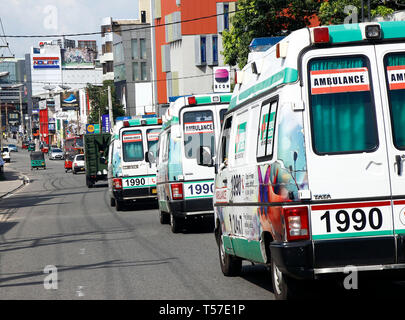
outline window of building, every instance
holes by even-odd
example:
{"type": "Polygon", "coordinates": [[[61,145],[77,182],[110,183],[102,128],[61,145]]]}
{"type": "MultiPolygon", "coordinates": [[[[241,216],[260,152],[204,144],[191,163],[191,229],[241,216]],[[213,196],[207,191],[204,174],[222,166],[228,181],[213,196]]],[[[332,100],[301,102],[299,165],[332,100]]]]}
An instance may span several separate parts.
{"type": "Polygon", "coordinates": [[[140,58],[142,59],[146,59],[146,39],[140,39],[140,58]]]}
{"type": "Polygon", "coordinates": [[[207,59],[206,50],[206,38],[205,36],[201,36],[200,39],[200,45],[201,59],[201,63],[206,63],[207,59]]]}
{"type": "Polygon", "coordinates": [[[134,62],[132,63],[133,69],[133,81],[139,81],[140,79],[139,64],[138,62],[134,62]]]}
{"type": "Polygon", "coordinates": [[[212,39],[212,48],[213,60],[214,64],[217,63],[218,63],[218,36],[213,36],[212,39]]]}
{"type": "Polygon", "coordinates": [[[141,79],[142,81],[146,81],[147,79],[147,63],[145,62],[141,62],[141,79]]]}
{"type": "Polygon", "coordinates": [[[138,45],[138,41],[137,39],[133,39],[131,40],[132,50],[132,59],[138,59],[139,57],[139,53],[138,55],[139,50],[138,45]]]}

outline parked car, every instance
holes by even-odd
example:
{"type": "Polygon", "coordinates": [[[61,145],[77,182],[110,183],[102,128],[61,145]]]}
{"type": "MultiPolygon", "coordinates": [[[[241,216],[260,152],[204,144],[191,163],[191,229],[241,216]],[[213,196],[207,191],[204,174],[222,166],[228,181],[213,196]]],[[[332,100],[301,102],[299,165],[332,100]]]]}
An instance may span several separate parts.
{"type": "Polygon", "coordinates": [[[85,159],[83,154],[80,154],[76,155],[73,161],[72,168],[72,172],[73,174],[77,174],[77,172],[81,171],[85,171],[85,159]]]}
{"type": "Polygon", "coordinates": [[[4,165],[5,163],[1,155],[0,156],[0,174],[3,174],[4,170],[4,165]]]}
{"type": "Polygon", "coordinates": [[[8,147],[3,147],[2,152],[2,157],[4,161],[9,163],[11,161],[9,149],[8,147]]]}
{"type": "Polygon", "coordinates": [[[9,144],[8,147],[11,153],[12,152],[18,152],[18,147],[14,144],[9,144]]]}
{"type": "Polygon", "coordinates": [[[49,151],[48,156],[50,160],[55,160],[57,159],[62,160],[64,159],[64,153],[62,149],[58,148],[53,148],[49,151]]]}
{"type": "Polygon", "coordinates": [[[23,141],[22,144],[22,149],[28,149],[29,143],[29,141],[23,141]]]}

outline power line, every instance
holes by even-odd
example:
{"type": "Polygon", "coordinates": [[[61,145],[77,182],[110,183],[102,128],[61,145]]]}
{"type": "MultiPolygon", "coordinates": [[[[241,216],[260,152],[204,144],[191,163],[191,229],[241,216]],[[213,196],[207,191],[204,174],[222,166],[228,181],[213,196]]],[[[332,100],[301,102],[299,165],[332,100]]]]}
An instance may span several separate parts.
{"type": "MultiPolygon", "coordinates": [[[[228,14],[232,14],[248,10],[253,8],[254,6],[242,9],[235,9],[237,10],[206,16],[184,20],[162,24],[151,26],[146,26],[134,28],[130,28],[125,30],[120,30],[121,32],[141,30],[155,28],[173,25],[175,24],[192,22],[216,17],[221,16],[228,14]]],[[[97,31],[99,32],[91,32],[79,33],[65,34],[31,35],[5,35],[5,37],[10,38],[49,38],[72,37],[85,36],[96,35],[100,35],[106,33],[111,33],[109,32],[97,31]]]]}
{"type": "Polygon", "coordinates": [[[0,24],[2,31],[3,35],[4,36],[0,38],[4,38],[4,43],[5,43],[7,48],[11,55],[12,56],[14,57],[14,55],[11,50],[7,41],[5,34],[5,32],[1,17],[0,18],[0,24]]]}
{"type": "MultiPolygon", "coordinates": [[[[207,77],[211,77],[215,74],[213,73],[207,73],[207,74],[191,76],[187,76],[168,79],[160,79],[145,81],[125,81],[127,84],[140,83],[156,82],[171,81],[182,80],[187,79],[198,78],[207,77]]],[[[10,83],[14,83],[39,84],[57,85],[62,84],[62,82],[38,81],[10,81],[10,83]]],[[[63,84],[65,85],[74,84],[79,85],[83,85],[90,84],[96,86],[101,86],[105,85],[102,83],[80,82],[68,82],[64,81],[63,84]]]]}

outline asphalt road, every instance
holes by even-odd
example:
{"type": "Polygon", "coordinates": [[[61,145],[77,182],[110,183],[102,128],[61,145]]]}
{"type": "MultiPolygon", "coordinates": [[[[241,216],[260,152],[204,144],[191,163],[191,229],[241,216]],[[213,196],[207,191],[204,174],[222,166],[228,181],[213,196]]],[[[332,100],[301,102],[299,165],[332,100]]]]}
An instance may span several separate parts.
{"type": "MultiPolygon", "coordinates": [[[[223,276],[218,262],[218,251],[212,231],[207,228],[196,226],[186,233],[173,234],[168,225],[159,224],[157,209],[148,206],[136,207],[120,212],[110,207],[107,185],[99,183],[96,188],[88,189],[85,184],[85,174],[64,173],[63,161],[47,161],[47,170],[30,171],[28,151],[12,152],[12,166],[29,177],[31,182],[15,194],[0,201],[0,214],[8,218],[0,224],[0,300],[46,299],[53,300],[98,299],[197,300],[263,300],[274,300],[271,281],[268,273],[264,267],[245,263],[241,277],[228,278],[223,276]]],[[[338,283],[321,283],[315,290],[314,298],[337,297],[364,297],[369,296],[405,298],[405,287],[402,283],[386,281],[379,282],[372,279],[360,283],[361,289],[349,292],[341,288],[338,283]]]]}

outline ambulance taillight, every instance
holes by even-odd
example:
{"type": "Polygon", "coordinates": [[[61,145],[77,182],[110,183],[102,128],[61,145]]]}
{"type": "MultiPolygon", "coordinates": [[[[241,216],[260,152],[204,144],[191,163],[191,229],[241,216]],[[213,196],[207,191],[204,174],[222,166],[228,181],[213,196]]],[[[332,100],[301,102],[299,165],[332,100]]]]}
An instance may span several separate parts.
{"type": "Polygon", "coordinates": [[[308,208],[306,207],[287,207],[283,209],[286,232],[286,240],[288,241],[305,240],[309,240],[309,229],[308,208]]]}
{"type": "Polygon", "coordinates": [[[120,178],[114,178],[113,181],[113,189],[116,190],[122,190],[122,179],[120,178]]]}
{"type": "Polygon", "coordinates": [[[172,200],[183,200],[184,196],[183,191],[183,184],[181,183],[174,183],[169,186],[171,186],[171,190],[172,200]]]}

